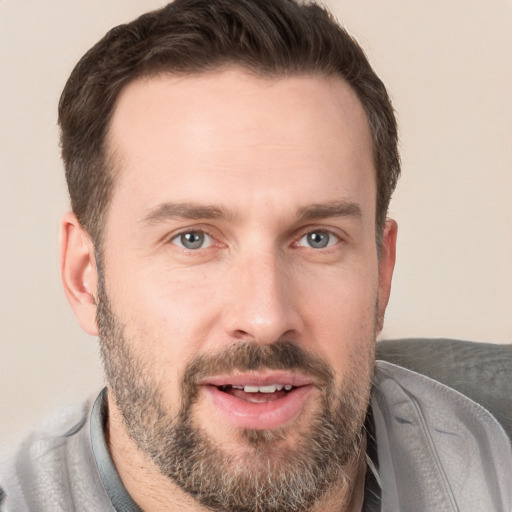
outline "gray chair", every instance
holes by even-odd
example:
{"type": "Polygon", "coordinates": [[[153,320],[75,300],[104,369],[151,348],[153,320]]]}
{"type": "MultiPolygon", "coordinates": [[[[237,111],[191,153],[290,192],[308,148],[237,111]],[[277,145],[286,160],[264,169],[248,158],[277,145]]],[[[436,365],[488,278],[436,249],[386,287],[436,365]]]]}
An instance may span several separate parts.
{"type": "Polygon", "coordinates": [[[400,339],[379,342],[377,346],[377,358],[411,369],[449,386],[467,396],[490,411],[500,423],[512,440],[512,344],[501,345],[448,339],[400,339]]]}

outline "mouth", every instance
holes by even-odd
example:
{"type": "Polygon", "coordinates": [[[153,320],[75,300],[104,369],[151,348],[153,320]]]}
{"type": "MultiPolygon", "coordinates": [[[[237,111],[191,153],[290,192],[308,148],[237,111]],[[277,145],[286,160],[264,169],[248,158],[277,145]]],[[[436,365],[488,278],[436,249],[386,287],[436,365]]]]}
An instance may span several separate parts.
{"type": "Polygon", "coordinates": [[[235,385],[227,384],[216,387],[222,392],[227,393],[236,398],[253,403],[263,403],[277,400],[285,397],[289,393],[297,389],[297,387],[290,384],[272,384],[260,386],[254,385],[235,385]]]}
{"type": "Polygon", "coordinates": [[[210,399],[216,414],[220,415],[223,420],[238,428],[261,430],[281,428],[292,422],[299,416],[315,387],[309,377],[286,374],[279,375],[244,375],[208,378],[203,382],[202,388],[210,399]]]}

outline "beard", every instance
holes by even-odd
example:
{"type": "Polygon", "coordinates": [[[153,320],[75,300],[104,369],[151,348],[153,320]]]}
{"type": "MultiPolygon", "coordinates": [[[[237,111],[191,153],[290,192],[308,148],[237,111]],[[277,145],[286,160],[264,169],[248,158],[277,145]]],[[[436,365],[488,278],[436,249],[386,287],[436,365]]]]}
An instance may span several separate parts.
{"type": "Polygon", "coordinates": [[[143,340],[127,339],[124,326],[114,314],[105,291],[104,280],[100,271],[98,295],[98,319],[101,353],[109,389],[122,416],[128,433],[139,449],[150,458],[162,474],[205,507],[217,511],[246,512],[281,512],[285,510],[305,512],[321,501],[334,489],[346,495],[352,484],[347,471],[360,456],[366,411],[368,406],[373,370],[375,338],[362,342],[341,385],[336,386],[333,372],[327,363],[290,341],[279,340],[270,345],[254,343],[237,343],[213,355],[199,355],[189,362],[182,376],[180,386],[180,409],[175,417],[165,407],[164,388],[155,381],[151,362],[132,349],[143,344],[143,340]],[[315,378],[320,384],[320,398],[318,406],[307,427],[301,429],[291,426],[270,430],[240,429],[239,436],[244,449],[236,455],[223,448],[200,426],[194,424],[194,413],[202,378],[209,375],[252,370],[278,369],[298,371],[315,378]]]}

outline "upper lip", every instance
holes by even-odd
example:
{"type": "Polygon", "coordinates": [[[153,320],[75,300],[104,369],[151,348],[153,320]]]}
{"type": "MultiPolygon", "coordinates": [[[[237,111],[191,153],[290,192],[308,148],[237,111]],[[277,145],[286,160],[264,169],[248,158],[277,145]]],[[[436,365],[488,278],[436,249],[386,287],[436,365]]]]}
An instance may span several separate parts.
{"type": "Polygon", "coordinates": [[[229,385],[242,386],[266,386],[274,384],[291,385],[296,387],[314,384],[313,379],[308,376],[287,371],[281,371],[252,372],[237,373],[226,375],[221,375],[206,377],[201,382],[202,385],[221,386],[229,385]]]}

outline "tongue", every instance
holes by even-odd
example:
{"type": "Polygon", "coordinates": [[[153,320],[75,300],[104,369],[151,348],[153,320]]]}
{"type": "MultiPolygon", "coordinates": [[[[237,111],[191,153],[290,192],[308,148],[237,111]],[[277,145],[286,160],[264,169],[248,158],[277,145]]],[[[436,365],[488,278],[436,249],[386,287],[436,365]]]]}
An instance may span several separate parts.
{"type": "Polygon", "coordinates": [[[248,393],[240,389],[230,389],[229,392],[231,395],[242,400],[255,403],[263,403],[273,401],[283,397],[287,394],[285,391],[277,391],[273,393],[263,393],[259,392],[255,393],[248,393]]]}

